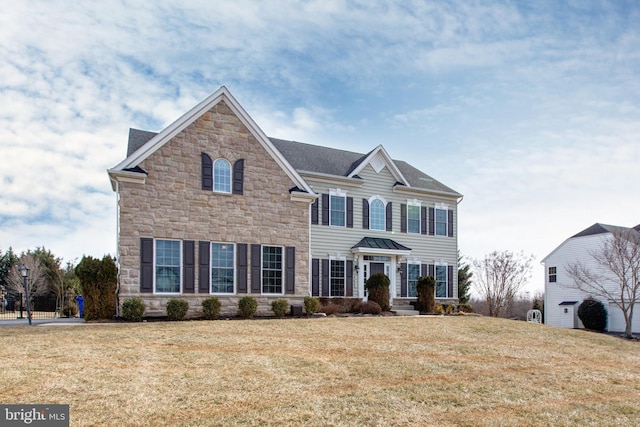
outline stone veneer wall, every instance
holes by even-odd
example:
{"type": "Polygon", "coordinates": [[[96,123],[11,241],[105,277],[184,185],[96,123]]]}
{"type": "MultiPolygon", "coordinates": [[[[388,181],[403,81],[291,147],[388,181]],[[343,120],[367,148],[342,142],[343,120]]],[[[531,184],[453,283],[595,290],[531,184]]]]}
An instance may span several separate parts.
{"type": "MultiPolygon", "coordinates": [[[[148,315],[164,315],[166,303],[172,296],[139,293],[140,259],[140,237],[148,237],[196,241],[196,264],[198,259],[198,241],[204,241],[291,246],[296,248],[296,279],[295,294],[281,296],[292,301],[301,302],[303,297],[309,295],[309,203],[291,201],[289,190],[295,185],[285,173],[224,102],[220,102],[139,165],[148,173],[146,184],[119,183],[120,228],[119,235],[120,287],[120,303],[132,296],[139,296],[145,301],[148,315]],[[224,158],[233,166],[236,160],[244,159],[244,195],[221,194],[201,189],[201,152],[207,153],[214,160],[224,158]]],[[[211,295],[198,293],[199,276],[196,268],[196,293],[180,295],[191,303],[189,316],[194,317],[201,313],[201,301],[211,295]]],[[[237,300],[246,294],[237,296],[218,296],[223,303],[223,313],[230,315],[236,314],[237,300]]],[[[259,312],[269,311],[271,298],[249,293],[260,301],[259,312]]],[[[248,280],[250,290],[251,272],[249,267],[248,280]]]]}

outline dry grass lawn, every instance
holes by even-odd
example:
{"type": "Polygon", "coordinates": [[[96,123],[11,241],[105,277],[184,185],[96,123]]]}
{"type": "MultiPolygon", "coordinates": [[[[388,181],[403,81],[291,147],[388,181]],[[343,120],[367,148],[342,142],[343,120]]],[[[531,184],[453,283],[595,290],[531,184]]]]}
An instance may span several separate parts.
{"type": "Polygon", "coordinates": [[[640,343],[583,331],[559,329],[513,321],[474,317],[367,317],[353,318],[297,319],[243,321],[203,321],[132,324],[95,324],[71,326],[2,327],[0,398],[1,403],[70,403],[71,425],[94,426],[362,425],[509,425],[640,425],[640,343]]]}

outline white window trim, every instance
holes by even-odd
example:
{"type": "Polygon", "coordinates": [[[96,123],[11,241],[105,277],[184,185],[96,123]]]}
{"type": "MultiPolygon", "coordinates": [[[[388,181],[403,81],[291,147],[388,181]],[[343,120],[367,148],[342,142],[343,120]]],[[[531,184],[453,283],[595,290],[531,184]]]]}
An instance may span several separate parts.
{"type": "Polygon", "coordinates": [[[260,255],[261,266],[260,273],[260,291],[261,295],[274,296],[280,296],[284,295],[285,291],[286,270],[285,247],[278,245],[260,245],[261,250],[260,255]],[[269,293],[263,292],[264,286],[263,280],[264,276],[264,255],[263,251],[265,247],[274,247],[281,248],[281,260],[282,258],[281,267],[281,289],[282,289],[280,293],[269,293]]]}
{"type": "Polygon", "coordinates": [[[346,192],[339,188],[335,189],[329,189],[329,227],[335,227],[346,228],[347,220],[347,197],[346,192]],[[332,201],[331,203],[332,196],[340,197],[344,198],[344,217],[343,219],[344,225],[334,225],[331,223],[332,215],[332,208],[331,210],[332,201]]]}
{"type": "Polygon", "coordinates": [[[372,196],[368,199],[369,207],[369,230],[380,231],[386,231],[386,221],[387,223],[386,212],[387,202],[383,197],[379,195],[374,195],[376,196],[372,196]],[[374,200],[380,200],[383,204],[383,214],[384,218],[383,223],[383,228],[381,229],[376,229],[372,228],[373,221],[372,220],[372,214],[373,210],[371,209],[371,205],[374,200]]]}
{"type": "Polygon", "coordinates": [[[436,203],[434,210],[434,216],[433,220],[434,226],[434,236],[443,237],[448,237],[450,224],[448,218],[448,205],[443,203],[436,203]],[[445,230],[444,234],[437,234],[437,213],[438,209],[445,212],[445,230]]]}
{"type": "Polygon", "coordinates": [[[237,272],[236,263],[236,246],[234,243],[224,242],[210,242],[210,256],[209,263],[210,261],[209,272],[209,293],[212,295],[232,295],[236,293],[236,288],[237,280],[236,276],[237,272]],[[233,249],[233,291],[229,293],[230,292],[212,292],[211,289],[213,284],[212,283],[211,275],[213,268],[213,244],[222,244],[231,245],[233,249]]]}
{"type": "Polygon", "coordinates": [[[346,257],[342,256],[330,256],[329,259],[329,297],[346,297],[346,281],[348,272],[347,271],[346,257]],[[343,279],[343,287],[344,295],[341,295],[337,296],[331,295],[331,278],[332,280],[331,271],[331,261],[340,261],[344,262],[344,271],[345,273],[343,279]]]}
{"type": "Polygon", "coordinates": [[[214,160],[212,164],[213,187],[213,192],[223,194],[231,194],[233,187],[233,168],[230,161],[221,157],[214,160]],[[215,169],[216,162],[221,161],[219,160],[225,161],[229,166],[229,191],[224,191],[216,190],[216,167],[215,169]]]}
{"type": "Polygon", "coordinates": [[[421,201],[417,200],[418,199],[415,199],[411,200],[407,200],[407,210],[406,225],[407,233],[412,234],[421,234],[423,230],[422,229],[422,217],[421,219],[422,213],[422,205],[421,201]],[[418,232],[415,232],[409,231],[409,216],[408,209],[409,211],[409,206],[414,206],[418,207],[418,232]]]}
{"type": "MultiPolygon", "coordinates": [[[[412,260],[407,260],[406,264],[407,264],[406,278],[407,292],[407,297],[410,298],[416,298],[417,296],[417,288],[416,291],[416,296],[412,297],[413,296],[409,296],[409,265],[418,265],[418,274],[417,281],[421,276],[422,268],[422,264],[420,260],[416,260],[414,259],[412,260]]],[[[416,281],[416,285],[417,287],[417,283],[416,281]]]]}
{"type": "Polygon", "coordinates": [[[436,287],[434,290],[436,300],[437,299],[447,299],[451,298],[451,297],[447,295],[448,294],[448,263],[441,261],[439,262],[434,262],[434,278],[436,281],[436,287]],[[437,268],[438,266],[446,268],[445,269],[445,295],[446,295],[448,296],[442,297],[438,297],[437,294],[437,268]]]}
{"type": "Polygon", "coordinates": [[[161,238],[154,238],[153,257],[153,294],[158,295],[181,295],[183,292],[183,247],[182,240],[175,239],[161,238]],[[157,241],[172,241],[179,242],[179,248],[180,252],[179,259],[179,272],[180,276],[179,281],[179,292],[160,292],[156,291],[156,270],[157,262],[156,264],[157,256],[157,241]]]}

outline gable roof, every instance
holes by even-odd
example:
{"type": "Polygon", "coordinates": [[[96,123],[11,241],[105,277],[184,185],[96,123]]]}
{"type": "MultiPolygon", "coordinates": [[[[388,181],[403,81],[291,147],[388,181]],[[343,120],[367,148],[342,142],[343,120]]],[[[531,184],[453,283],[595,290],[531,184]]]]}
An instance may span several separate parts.
{"type": "Polygon", "coordinates": [[[632,228],[620,226],[617,226],[599,223],[595,223],[589,227],[570,237],[566,239],[546,256],[540,262],[543,263],[570,240],[574,238],[590,236],[610,233],[623,232],[633,230],[640,232],[639,225],[632,228]]]}
{"type": "Polygon", "coordinates": [[[130,131],[130,140],[127,158],[108,171],[113,180],[115,175],[120,175],[121,172],[134,168],[187,127],[220,102],[224,102],[233,112],[249,131],[296,185],[300,191],[315,195],[311,188],[275,147],[269,139],[238,102],[224,85],[219,89],[164,129],[155,135],[149,132],[134,130],[133,135],[130,131]]]}
{"type": "Polygon", "coordinates": [[[314,173],[331,175],[343,177],[354,177],[367,164],[369,159],[380,153],[388,158],[387,165],[391,165],[397,172],[397,176],[404,180],[400,184],[414,188],[448,194],[460,198],[462,195],[406,162],[391,159],[381,145],[369,153],[365,154],[304,143],[274,138],[269,138],[299,173],[314,173]]]}

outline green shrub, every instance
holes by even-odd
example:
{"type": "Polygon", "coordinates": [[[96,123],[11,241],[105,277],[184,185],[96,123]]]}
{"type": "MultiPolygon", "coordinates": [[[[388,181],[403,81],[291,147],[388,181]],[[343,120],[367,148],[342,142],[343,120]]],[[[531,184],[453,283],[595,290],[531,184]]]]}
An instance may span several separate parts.
{"type": "Polygon", "coordinates": [[[121,313],[123,318],[128,321],[135,322],[139,322],[142,320],[145,310],[145,305],[142,299],[136,297],[128,299],[122,303],[122,309],[121,313]]]}
{"type": "Polygon", "coordinates": [[[75,268],[75,273],[81,285],[81,293],[84,299],[83,316],[86,320],[107,319],[112,319],[116,312],[117,268],[114,259],[106,254],[101,260],[88,256],[84,256],[75,268]]]}
{"type": "Polygon", "coordinates": [[[186,300],[175,298],[168,300],[166,308],[168,320],[177,321],[184,319],[189,308],[189,304],[186,300]]]}
{"type": "Polygon", "coordinates": [[[359,313],[366,314],[372,314],[376,315],[382,313],[382,309],[378,303],[374,301],[362,301],[356,304],[355,308],[359,313]]]}
{"type": "Polygon", "coordinates": [[[63,316],[66,317],[75,317],[78,311],[78,310],[75,304],[71,301],[67,301],[64,306],[63,311],[63,316]]]}
{"type": "Polygon", "coordinates": [[[418,280],[416,289],[418,295],[416,305],[416,309],[421,312],[434,313],[435,309],[435,290],[436,282],[433,276],[428,276],[426,277],[420,277],[418,280]]]}
{"type": "Polygon", "coordinates": [[[583,301],[578,308],[578,316],[587,330],[604,331],[607,326],[607,318],[608,316],[607,309],[601,301],[589,297],[583,301]]]}
{"type": "Polygon", "coordinates": [[[282,299],[278,299],[271,302],[271,308],[274,313],[276,317],[281,318],[285,316],[289,307],[289,304],[287,300],[282,299]]]}
{"type": "Polygon", "coordinates": [[[249,296],[245,296],[239,300],[238,305],[238,310],[240,315],[245,318],[252,318],[256,312],[258,304],[255,298],[249,296]]]}
{"type": "Polygon", "coordinates": [[[372,275],[366,282],[365,287],[368,292],[368,300],[378,303],[383,311],[390,311],[389,298],[390,300],[389,288],[390,282],[388,277],[382,273],[377,273],[372,275]]]}
{"type": "Polygon", "coordinates": [[[217,297],[211,297],[202,301],[203,312],[205,319],[210,320],[216,319],[220,314],[221,307],[221,303],[217,297]]]}
{"type": "Polygon", "coordinates": [[[318,312],[321,306],[320,302],[318,298],[308,296],[304,298],[304,303],[305,311],[307,315],[312,315],[317,312],[318,312]]]}

